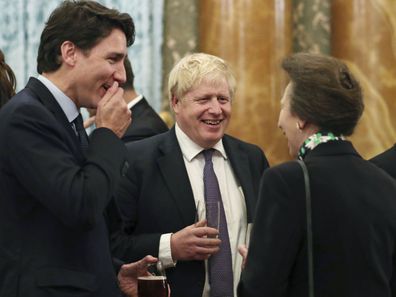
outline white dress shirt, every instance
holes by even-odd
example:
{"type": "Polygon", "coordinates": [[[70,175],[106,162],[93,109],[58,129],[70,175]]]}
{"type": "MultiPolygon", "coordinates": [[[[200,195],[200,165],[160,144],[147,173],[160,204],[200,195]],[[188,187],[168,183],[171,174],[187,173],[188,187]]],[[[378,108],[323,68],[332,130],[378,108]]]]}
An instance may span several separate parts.
{"type": "MultiPolygon", "coordinates": [[[[213,148],[215,151],[212,158],[215,173],[218,180],[227,222],[232,257],[234,281],[234,294],[236,297],[236,288],[240,278],[242,259],[238,252],[238,246],[247,243],[248,232],[247,219],[246,206],[243,192],[234,174],[229,160],[223,146],[222,139],[213,148]]],[[[204,204],[205,205],[203,176],[203,172],[205,161],[201,151],[204,149],[192,141],[176,123],[175,130],[177,139],[180,146],[194,196],[195,204],[199,203],[198,213],[203,215],[198,219],[203,219],[205,216],[204,204]]],[[[170,267],[176,265],[171,256],[170,239],[171,233],[161,235],[159,254],[159,259],[164,263],[165,267],[170,267]]],[[[206,279],[203,293],[203,297],[209,297],[209,288],[207,268],[207,261],[205,261],[206,273],[206,279]]]]}
{"type": "Polygon", "coordinates": [[[129,109],[130,109],[140,101],[143,99],[143,95],[139,95],[136,97],[127,104],[128,108],[129,109]]]}
{"type": "Polygon", "coordinates": [[[43,83],[46,86],[60,106],[64,113],[65,113],[68,120],[71,123],[76,119],[79,113],[75,103],[67,96],[51,81],[47,78],[41,75],[38,75],[37,79],[43,83]]]}

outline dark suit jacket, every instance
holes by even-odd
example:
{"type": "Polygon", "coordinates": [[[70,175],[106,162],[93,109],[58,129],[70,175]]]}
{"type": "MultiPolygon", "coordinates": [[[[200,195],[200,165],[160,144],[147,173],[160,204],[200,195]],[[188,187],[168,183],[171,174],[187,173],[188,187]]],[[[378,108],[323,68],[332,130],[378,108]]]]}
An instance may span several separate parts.
{"type": "Polygon", "coordinates": [[[94,131],[90,139],[91,143],[85,159],[75,133],[61,108],[46,87],[37,79],[31,77],[25,89],[18,93],[0,112],[0,286],[0,296],[14,297],[79,296],[106,297],[119,296],[120,292],[117,285],[110,252],[107,231],[103,215],[103,211],[111,198],[126,163],[126,151],[125,146],[110,129],[102,128],[94,131]]]}
{"type": "Polygon", "coordinates": [[[165,132],[169,130],[165,123],[155,111],[148,103],[144,96],[140,101],[131,108],[132,114],[132,122],[125,133],[122,139],[125,143],[142,139],[156,135],[165,132]]]}
{"type": "MultiPolygon", "coordinates": [[[[304,160],[307,165],[311,182],[314,268],[315,295],[322,297],[382,297],[396,296],[396,184],[387,174],[359,156],[349,141],[322,143],[309,153],[304,160]]],[[[253,227],[246,267],[242,273],[238,292],[240,297],[277,297],[281,296],[308,297],[307,277],[305,193],[302,169],[296,162],[288,162],[265,171],[261,182],[258,205],[253,227]]]]}
{"type": "Polygon", "coordinates": [[[394,178],[396,179],[396,145],[394,145],[394,146],[382,153],[378,155],[371,159],[369,160],[373,163],[384,170],[394,178]]]}
{"type": "MultiPolygon", "coordinates": [[[[174,128],[168,132],[128,145],[128,154],[131,165],[127,174],[127,178],[123,180],[116,198],[124,223],[123,234],[115,232],[112,237],[112,246],[113,254],[127,262],[136,260],[148,254],[158,256],[159,242],[161,234],[178,231],[194,223],[196,209],[192,190],[174,128]]],[[[235,174],[243,190],[246,199],[248,222],[251,222],[257,198],[259,181],[264,169],[268,167],[268,163],[261,149],[254,145],[248,144],[229,136],[224,136],[223,143],[235,174]]],[[[204,261],[178,261],[177,266],[173,268],[167,269],[167,276],[171,286],[172,297],[201,297],[205,279],[204,261]]]]}

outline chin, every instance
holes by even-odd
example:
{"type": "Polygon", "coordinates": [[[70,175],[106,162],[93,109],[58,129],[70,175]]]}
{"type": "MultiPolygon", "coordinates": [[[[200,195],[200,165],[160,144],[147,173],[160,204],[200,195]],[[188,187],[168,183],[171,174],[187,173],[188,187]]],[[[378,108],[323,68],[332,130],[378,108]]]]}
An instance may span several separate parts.
{"type": "Polygon", "coordinates": [[[205,148],[212,148],[219,140],[218,138],[214,139],[210,138],[209,140],[208,138],[204,140],[200,143],[202,144],[197,143],[200,145],[205,148]]]}

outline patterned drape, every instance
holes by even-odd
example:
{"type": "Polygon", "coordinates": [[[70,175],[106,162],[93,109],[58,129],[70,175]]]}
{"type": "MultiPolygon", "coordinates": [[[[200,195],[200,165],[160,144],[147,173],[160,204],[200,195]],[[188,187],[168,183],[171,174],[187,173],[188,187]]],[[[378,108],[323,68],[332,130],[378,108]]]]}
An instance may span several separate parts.
{"type": "MultiPolygon", "coordinates": [[[[102,4],[128,13],[133,17],[136,28],[136,39],[134,44],[129,50],[129,54],[135,74],[135,86],[138,92],[144,95],[156,110],[160,109],[162,97],[161,92],[162,70],[162,63],[161,50],[163,35],[163,0],[99,0],[102,4]]],[[[12,67],[17,77],[18,90],[22,89],[30,76],[36,76],[36,58],[40,35],[45,23],[51,12],[62,0],[0,0],[0,47],[5,54],[6,60],[12,67]]]]}

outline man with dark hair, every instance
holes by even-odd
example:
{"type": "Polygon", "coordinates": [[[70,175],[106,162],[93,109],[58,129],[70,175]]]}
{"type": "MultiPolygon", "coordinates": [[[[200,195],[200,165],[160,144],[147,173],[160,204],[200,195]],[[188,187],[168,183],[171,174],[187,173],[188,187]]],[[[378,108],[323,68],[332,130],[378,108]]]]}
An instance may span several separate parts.
{"type": "MultiPolygon", "coordinates": [[[[41,35],[37,61],[38,78],[31,78],[24,89],[16,95],[0,112],[0,296],[14,297],[19,296],[39,297],[54,296],[80,296],[113,297],[121,294],[114,271],[103,212],[111,198],[118,183],[128,166],[125,146],[120,139],[131,122],[131,115],[123,99],[123,90],[118,86],[126,81],[123,61],[134,38],[134,24],[130,16],[92,1],[64,1],[50,16],[41,35]],[[79,107],[97,108],[95,124],[97,128],[88,140],[83,127],[79,107]]],[[[123,288],[132,288],[126,284],[139,266],[133,264],[122,266],[117,278],[123,288]]],[[[146,258],[141,265],[154,259],[146,258]]]]}
{"type": "Polygon", "coordinates": [[[123,85],[124,93],[124,99],[132,113],[133,119],[133,124],[130,125],[121,139],[126,143],[142,139],[168,131],[168,128],[164,122],[142,95],[138,95],[134,88],[134,75],[131,64],[127,57],[124,61],[124,65],[126,73],[126,81],[123,85]]]}

